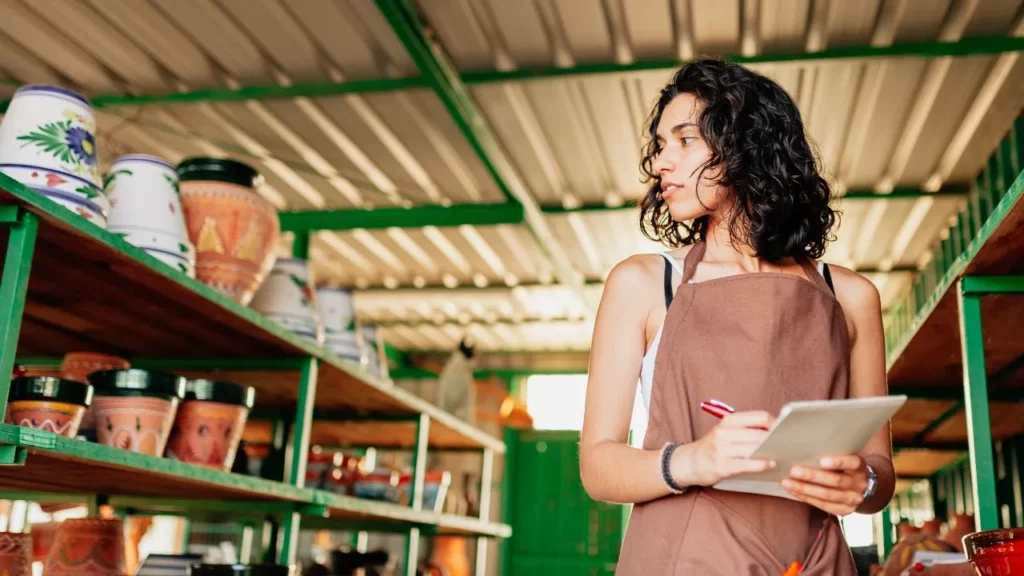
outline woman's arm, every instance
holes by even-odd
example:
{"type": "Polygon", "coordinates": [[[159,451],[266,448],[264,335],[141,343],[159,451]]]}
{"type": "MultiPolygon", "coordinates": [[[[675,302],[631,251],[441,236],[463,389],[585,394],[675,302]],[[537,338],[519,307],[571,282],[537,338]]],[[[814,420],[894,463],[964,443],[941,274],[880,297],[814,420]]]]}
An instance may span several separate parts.
{"type": "MultiPolygon", "coordinates": [[[[655,269],[661,258],[648,256],[634,256],[617,265],[608,278],[596,319],[592,344],[584,421],[580,446],[581,477],[585,490],[595,500],[617,503],[640,503],[672,494],[663,478],[660,463],[661,450],[641,450],[628,445],[629,426],[642,362],[646,347],[646,324],[652,301],[660,302],[662,292],[651,290],[652,286],[660,287],[660,273],[655,269]]],[[[727,476],[743,472],[758,472],[769,468],[773,463],[746,458],[763,439],[774,418],[765,412],[744,412],[728,416],[706,436],[695,442],[681,446],[673,452],[669,473],[680,486],[712,484],[727,476]]]]}

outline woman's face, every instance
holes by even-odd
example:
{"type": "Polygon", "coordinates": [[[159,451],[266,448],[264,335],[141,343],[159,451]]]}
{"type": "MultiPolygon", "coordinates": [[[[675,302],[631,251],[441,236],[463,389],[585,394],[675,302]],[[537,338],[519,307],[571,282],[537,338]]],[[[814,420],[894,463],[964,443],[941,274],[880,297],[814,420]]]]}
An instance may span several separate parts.
{"type": "Polygon", "coordinates": [[[700,179],[701,168],[710,156],[710,151],[699,133],[698,122],[703,106],[693,94],[684,93],[675,97],[663,110],[656,132],[660,151],[651,166],[659,177],[662,196],[674,221],[679,222],[688,221],[718,211],[727,197],[724,189],[714,183],[718,170],[707,170],[700,179]]]}

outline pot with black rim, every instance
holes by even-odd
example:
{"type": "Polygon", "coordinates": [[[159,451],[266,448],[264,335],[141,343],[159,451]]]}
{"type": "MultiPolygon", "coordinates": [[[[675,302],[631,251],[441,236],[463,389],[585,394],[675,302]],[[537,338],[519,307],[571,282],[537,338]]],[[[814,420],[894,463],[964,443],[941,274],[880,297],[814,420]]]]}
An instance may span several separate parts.
{"type": "Polygon", "coordinates": [[[88,379],[95,389],[94,407],[97,423],[97,434],[99,443],[141,453],[159,456],[163,454],[179,404],[185,393],[186,379],[170,373],[134,369],[93,372],[88,379]]]}
{"type": "Polygon", "coordinates": [[[166,456],[189,463],[228,471],[232,468],[248,415],[254,404],[255,396],[254,388],[233,383],[198,379],[187,382],[184,400],[179,408],[167,447],[166,456]]]}
{"type": "Polygon", "coordinates": [[[19,426],[52,432],[65,437],[74,438],[77,434],[86,410],[93,400],[93,387],[80,382],[53,377],[19,377],[12,380],[8,400],[7,417],[8,421],[19,426]]]}

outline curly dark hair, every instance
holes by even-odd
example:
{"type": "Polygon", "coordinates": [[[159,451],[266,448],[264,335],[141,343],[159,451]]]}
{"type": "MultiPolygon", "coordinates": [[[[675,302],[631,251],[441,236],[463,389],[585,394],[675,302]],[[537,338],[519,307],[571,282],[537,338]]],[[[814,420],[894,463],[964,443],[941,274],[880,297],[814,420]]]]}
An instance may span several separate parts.
{"type": "Polygon", "coordinates": [[[821,258],[839,215],[831,206],[832,190],[820,173],[818,159],[808,143],[799,111],[792,99],[777,83],[740,65],[716,60],[698,60],[682,66],[661,92],[649,119],[640,168],[649,187],[640,204],[640,226],[645,236],[673,248],[694,243],[707,238],[708,216],[703,216],[691,222],[674,222],[660,191],[660,177],[652,166],[660,151],[656,133],[663,110],[677,96],[684,93],[694,94],[704,107],[697,122],[699,131],[710,150],[710,158],[700,169],[700,178],[709,170],[719,169],[715,184],[728,189],[735,197],[734,209],[728,217],[730,234],[734,243],[751,246],[760,257],[772,262],[799,256],[821,258]]]}

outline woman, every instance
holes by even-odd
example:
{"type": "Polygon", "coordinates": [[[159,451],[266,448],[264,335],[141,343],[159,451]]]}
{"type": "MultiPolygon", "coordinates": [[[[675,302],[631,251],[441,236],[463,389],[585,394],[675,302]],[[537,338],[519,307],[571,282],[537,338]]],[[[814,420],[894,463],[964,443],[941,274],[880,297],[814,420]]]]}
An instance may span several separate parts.
{"type": "Polygon", "coordinates": [[[885,364],[879,293],[869,281],[849,270],[813,262],[822,255],[837,216],[829,206],[832,191],[819,173],[794,102],[776,83],[741,66],[715,61],[699,61],[683,66],[662,91],[651,116],[642,167],[651,185],[641,204],[641,226],[646,235],[675,249],[663,255],[635,255],[617,265],[609,276],[596,321],[581,447],[581,475],[586,490],[595,500],[634,504],[617,572],[624,575],[779,575],[795,562],[803,563],[803,576],[856,574],[836,516],[881,511],[893,494],[894,478],[888,425],[877,433],[861,454],[840,454],[822,461],[820,468],[792,470],[784,484],[792,499],[710,489],[723,478],[770,469],[774,463],[746,458],[763,438],[781,407],[789,401],[886,395],[885,364]],[[650,419],[641,450],[627,445],[631,411],[639,378],[650,419]],[[700,402],[711,398],[730,404],[737,412],[719,420],[701,411],[700,402]]]}

